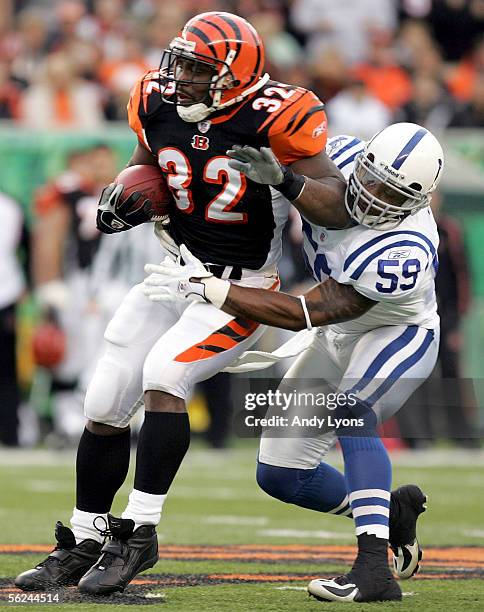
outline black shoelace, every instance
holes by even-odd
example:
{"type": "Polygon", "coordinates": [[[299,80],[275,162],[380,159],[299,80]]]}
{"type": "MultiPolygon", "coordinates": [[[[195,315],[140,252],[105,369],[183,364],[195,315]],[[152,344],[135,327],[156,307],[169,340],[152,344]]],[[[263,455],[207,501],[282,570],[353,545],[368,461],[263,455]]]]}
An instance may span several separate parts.
{"type": "Polygon", "coordinates": [[[96,529],[104,539],[103,546],[107,541],[119,544],[119,553],[111,552],[107,552],[103,554],[100,560],[97,564],[99,566],[107,567],[111,565],[113,561],[116,557],[123,557],[126,545],[120,538],[115,535],[109,527],[109,523],[104,516],[100,515],[94,519],[93,524],[96,529]],[[104,523],[102,528],[95,524],[100,518],[104,523]]]}

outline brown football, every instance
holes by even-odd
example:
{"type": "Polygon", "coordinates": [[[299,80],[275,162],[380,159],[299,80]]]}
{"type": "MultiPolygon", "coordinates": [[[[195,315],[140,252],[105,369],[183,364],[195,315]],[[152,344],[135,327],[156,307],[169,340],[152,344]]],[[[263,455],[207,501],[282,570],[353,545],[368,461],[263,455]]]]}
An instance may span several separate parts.
{"type": "MultiPolygon", "coordinates": [[[[147,220],[154,221],[163,216],[168,215],[173,204],[173,198],[168,188],[167,183],[160,169],[152,165],[136,165],[123,169],[116,178],[115,183],[124,185],[124,189],[120,197],[120,204],[134,192],[138,191],[142,193],[145,201],[147,216],[147,220]],[[151,203],[150,207],[147,201],[151,203]]],[[[133,205],[138,210],[140,202],[138,201],[133,205]]]]}

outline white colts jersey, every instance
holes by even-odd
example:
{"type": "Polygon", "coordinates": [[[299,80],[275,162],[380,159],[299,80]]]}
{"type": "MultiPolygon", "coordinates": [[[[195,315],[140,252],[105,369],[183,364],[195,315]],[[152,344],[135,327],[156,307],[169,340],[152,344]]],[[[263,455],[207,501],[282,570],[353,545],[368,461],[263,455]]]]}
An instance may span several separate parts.
{"type": "MultiPolygon", "coordinates": [[[[434,285],[434,278],[438,265],[438,233],[431,210],[427,208],[407,218],[397,227],[391,230],[376,230],[359,225],[343,230],[320,227],[309,222],[303,218],[304,244],[305,259],[316,281],[323,281],[329,277],[340,283],[352,285],[358,292],[377,302],[367,313],[353,320],[331,326],[339,331],[349,333],[360,332],[388,325],[417,325],[431,330],[439,325],[434,285]]],[[[326,152],[347,179],[353,170],[355,157],[364,149],[365,143],[350,136],[336,136],[327,142],[326,152]]]]}

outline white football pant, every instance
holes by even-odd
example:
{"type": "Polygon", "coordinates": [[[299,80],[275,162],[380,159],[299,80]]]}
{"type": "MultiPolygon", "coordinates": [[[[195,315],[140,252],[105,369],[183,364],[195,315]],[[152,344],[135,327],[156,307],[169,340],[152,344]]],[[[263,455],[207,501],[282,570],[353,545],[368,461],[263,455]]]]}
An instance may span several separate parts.
{"type": "MultiPolygon", "coordinates": [[[[436,363],[439,343],[439,329],[429,330],[421,327],[400,325],[380,327],[364,333],[341,333],[332,326],[319,328],[310,347],[300,355],[285,375],[283,385],[289,388],[298,388],[297,379],[302,390],[306,388],[303,379],[327,381],[330,385],[347,394],[351,393],[360,401],[373,408],[380,422],[389,418],[398,411],[412,394],[431,373],[436,363]],[[288,381],[295,378],[294,384],[288,381]]],[[[302,436],[269,438],[270,432],[262,436],[260,444],[259,461],[271,465],[290,468],[309,469],[317,467],[336,440],[335,431],[329,431],[316,437],[302,436]]],[[[304,408],[291,406],[284,416],[292,418],[292,415],[309,416],[314,414],[314,406],[308,406],[306,414],[304,408]]],[[[312,391],[318,391],[311,382],[312,391]]]]}

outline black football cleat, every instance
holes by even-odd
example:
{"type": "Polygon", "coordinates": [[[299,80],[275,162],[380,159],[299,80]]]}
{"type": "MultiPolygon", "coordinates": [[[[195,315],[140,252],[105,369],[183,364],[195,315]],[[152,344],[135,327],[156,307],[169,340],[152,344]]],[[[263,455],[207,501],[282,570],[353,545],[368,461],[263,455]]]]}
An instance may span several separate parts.
{"type": "Polygon", "coordinates": [[[158,542],[155,527],[151,525],[142,525],[134,531],[134,521],[130,519],[121,519],[108,514],[108,527],[100,533],[109,538],[102,548],[100,558],[79,581],[79,591],[84,594],[97,595],[105,595],[124,590],[131,580],[139,573],[154,566],[158,560],[158,542]]]}
{"type": "Polygon", "coordinates": [[[396,575],[401,579],[409,579],[419,571],[419,563],[422,558],[422,550],[416,536],[416,526],[418,518],[427,508],[427,497],[417,485],[404,485],[391,493],[390,529],[389,544],[393,554],[393,568],[396,575]]]}
{"type": "Polygon", "coordinates": [[[95,540],[87,539],[77,544],[73,532],[59,521],[56,523],[55,534],[57,545],[47,558],[35,567],[18,575],[14,582],[17,587],[25,591],[48,590],[77,585],[80,579],[97,560],[101,552],[101,544],[95,540]]]}
{"type": "Polygon", "coordinates": [[[388,567],[386,540],[381,540],[372,535],[363,534],[358,537],[358,544],[359,548],[357,557],[349,573],[333,579],[316,579],[311,581],[307,587],[310,595],[321,601],[330,601],[344,603],[355,603],[385,601],[400,601],[402,597],[401,590],[396,580],[388,567]]]}

